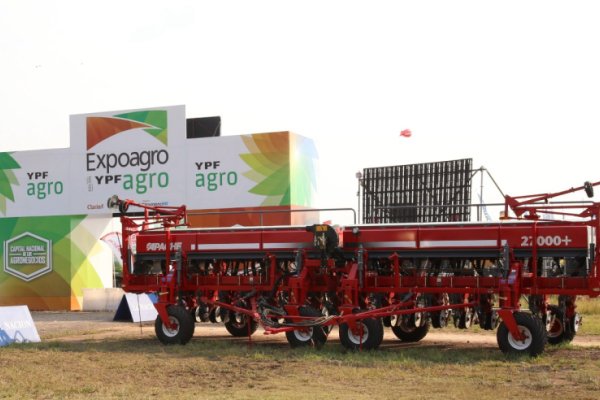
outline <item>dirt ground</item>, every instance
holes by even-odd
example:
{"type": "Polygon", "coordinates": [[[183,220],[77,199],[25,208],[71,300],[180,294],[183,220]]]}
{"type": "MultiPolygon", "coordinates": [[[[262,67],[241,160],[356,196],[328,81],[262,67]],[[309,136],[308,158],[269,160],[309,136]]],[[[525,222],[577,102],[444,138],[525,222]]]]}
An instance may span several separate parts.
{"type": "MultiPolygon", "coordinates": [[[[42,341],[69,341],[100,340],[111,338],[155,338],[154,327],[154,322],[148,322],[138,323],[113,321],[114,312],[32,312],[32,317],[42,341]]],[[[420,343],[440,346],[463,347],[488,347],[497,348],[495,331],[476,331],[470,330],[460,331],[453,328],[445,329],[431,329],[428,334],[420,343]]],[[[225,329],[222,324],[201,323],[197,324],[193,340],[212,339],[216,338],[235,341],[239,342],[240,338],[233,338],[225,329]]],[[[592,335],[578,334],[572,342],[573,346],[588,347],[600,347],[600,335],[592,335]]],[[[265,335],[261,328],[252,337],[253,342],[286,343],[285,334],[265,335]]],[[[382,347],[394,347],[401,344],[390,329],[386,329],[382,347]]],[[[328,343],[339,343],[338,335],[335,331],[330,334],[328,343]]],[[[409,346],[420,346],[419,342],[409,346]]],[[[403,348],[408,345],[403,343],[403,348]]]]}

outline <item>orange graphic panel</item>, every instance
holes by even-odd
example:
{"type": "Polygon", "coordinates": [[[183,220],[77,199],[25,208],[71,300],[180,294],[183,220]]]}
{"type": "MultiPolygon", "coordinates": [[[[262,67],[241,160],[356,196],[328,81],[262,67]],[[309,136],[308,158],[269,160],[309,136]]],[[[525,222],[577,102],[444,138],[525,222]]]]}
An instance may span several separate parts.
{"type": "Polygon", "coordinates": [[[130,120],[119,119],[108,117],[87,117],[86,125],[87,135],[87,148],[88,150],[104,140],[121,132],[138,128],[148,128],[152,126],[150,125],[130,120]]]}

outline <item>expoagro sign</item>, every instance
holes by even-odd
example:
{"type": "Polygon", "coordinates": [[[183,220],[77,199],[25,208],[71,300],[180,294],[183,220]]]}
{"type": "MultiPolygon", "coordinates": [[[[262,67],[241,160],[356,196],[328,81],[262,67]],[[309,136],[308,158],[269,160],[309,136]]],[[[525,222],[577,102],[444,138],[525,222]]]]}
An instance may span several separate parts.
{"type": "MultiPolygon", "coordinates": [[[[315,190],[317,153],[312,141],[289,132],[282,132],[206,138],[187,138],[185,106],[169,106],[138,110],[131,110],[74,115],[70,119],[70,148],[0,153],[0,219],[1,233],[0,305],[27,304],[33,309],[80,308],[83,288],[112,287],[113,253],[112,242],[100,239],[115,236],[119,228],[106,204],[108,198],[115,194],[141,203],[164,206],[186,205],[189,210],[211,211],[240,210],[244,212],[260,210],[290,210],[294,207],[310,208],[315,190]]],[[[210,222],[227,226],[233,224],[228,218],[220,216],[210,222]]]]}
{"type": "Polygon", "coordinates": [[[280,132],[234,136],[186,139],[185,109],[181,106],[145,110],[77,115],[71,116],[71,148],[64,149],[28,151],[12,153],[0,153],[0,217],[87,214],[107,214],[106,200],[114,194],[148,204],[163,205],[187,205],[188,209],[219,209],[237,207],[291,206],[310,207],[315,189],[317,153],[312,141],[289,132],[280,132]]]}

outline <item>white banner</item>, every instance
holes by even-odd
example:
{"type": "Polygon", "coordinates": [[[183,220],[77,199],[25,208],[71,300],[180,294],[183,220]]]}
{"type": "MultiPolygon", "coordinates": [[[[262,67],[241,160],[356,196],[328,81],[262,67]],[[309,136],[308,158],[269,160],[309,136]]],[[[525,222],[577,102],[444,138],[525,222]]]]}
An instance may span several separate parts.
{"type": "Polygon", "coordinates": [[[164,206],[177,206],[185,204],[190,209],[219,209],[239,207],[286,206],[311,206],[315,182],[314,174],[316,155],[312,141],[287,132],[281,132],[235,136],[187,139],[184,106],[173,106],[148,109],[109,112],[71,116],[71,147],[67,149],[0,153],[0,217],[94,214],[109,214],[114,211],[107,209],[106,200],[113,195],[143,203],[164,206]]]}

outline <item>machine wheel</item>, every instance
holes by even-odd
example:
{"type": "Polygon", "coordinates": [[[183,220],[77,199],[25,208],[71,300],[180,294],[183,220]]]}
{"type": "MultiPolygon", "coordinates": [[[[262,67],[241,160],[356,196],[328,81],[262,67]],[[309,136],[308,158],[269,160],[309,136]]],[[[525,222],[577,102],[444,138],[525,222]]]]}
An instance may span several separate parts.
{"type": "Polygon", "coordinates": [[[195,324],[189,311],[180,306],[168,306],[167,311],[170,322],[176,325],[174,329],[170,329],[163,324],[163,322],[158,315],[155,322],[155,332],[160,342],[166,345],[175,344],[179,344],[183,345],[189,342],[192,337],[193,337],[195,324]]]}
{"type": "Polygon", "coordinates": [[[500,349],[503,353],[520,354],[528,354],[533,357],[537,356],[543,352],[547,338],[545,328],[540,319],[533,316],[533,315],[522,312],[515,312],[513,315],[519,330],[525,337],[524,341],[519,341],[514,338],[503,321],[497,331],[497,341],[500,349]]]}
{"type": "Polygon", "coordinates": [[[255,320],[244,314],[231,311],[229,311],[229,317],[224,325],[226,329],[232,336],[237,337],[242,337],[251,335],[258,329],[258,324],[255,320]]]}
{"type": "Polygon", "coordinates": [[[362,341],[362,349],[367,350],[377,349],[383,340],[383,325],[381,319],[367,318],[356,322],[359,332],[354,332],[349,328],[348,324],[344,323],[339,326],[339,333],[340,341],[345,348],[352,350],[360,350],[362,341]]]}
{"type": "Polygon", "coordinates": [[[482,329],[487,330],[494,330],[498,327],[499,323],[499,317],[496,311],[486,313],[482,313],[480,317],[479,318],[479,324],[482,329]]]}
{"type": "Polygon", "coordinates": [[[554,305],[549,307],[549,319],[547,326],[547,333],[548,343],[554,345],[567,342],[567,343],[572,341],[576,333],[573,326],[565,317],[563,310],[559,307],[554,305]]]}
{"type": "Polygon", "coordinates": [[[415,327],[417,326],[412,327],[402,324],[391,327],[393,332],[397,338],[404,342],[417,342],[423,339],[427,334],[430,328],[430,322],[426,321],[423,326],[415,327]]]}
{"type": "Polygon", "coordinates": [[[193,318],[197,323],[210,321],[209,320],[209,311],[207,306],[205,305],[199,305],[193,309],[191,313],[193,318]]]}
{"type": "MultiPolygon", "coordinates": [[[[316,348],[322,347],[327,342],[327,333],[322,326],[313,326],[315,327],[304,328],[286,332],[286,338],[289,344],[294,348],[308,346],[312,346],[316,348]]],[[[323,314],[314,308],[309,306],[303,306],[299,308],[299,316],[312,317],[321,317],[323,314]]]]}
{"type": "Polygon", "coordinates": [[[441,310],[443,311],[433,312],[431,314],[431,324],[433,328],[442,328],[446,327],[451,317],[451,310],[441,310]]]}
{"type": "Polygon", "coordinates": [[[221,308],[217,306],[218,307],[211,308],[213,309],[209,312],[209,316],[208,318],[211,323],[217,323],[222,322],[221,315],[221,308]]]}
{"type": "Polygon", "coordinates": [[[391,317],[389,316],[387,316],[382,318],[382,322],[384,327],[390,327],[392,326],[391,317]]]}
{"type": "Polygon", "coordinates": [[[192,318],[195,322],[201,322],[200,309],[199,307],[196,307],[191,310],[191,314],[192,318]]]}
{"type": "MultiPolygon", "coordinates": [[[[333,314],[336,314],[333,305],[329,304],[326,304],[322,306],[320,315],[326,317],[328,317],[333,314]]],[[[325,333],[327,337],[333,328],[333,325],[322,326],[322,328],[325,333]]]]}
{"type": "Polygon", "coordinates": [[[456,328],[463,329],[468,329],[472,326],[474,317],[473,310],[467,307],[460,311],[455,315],[454,324],[456,328]]]}

